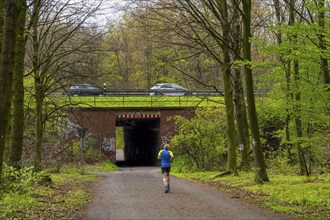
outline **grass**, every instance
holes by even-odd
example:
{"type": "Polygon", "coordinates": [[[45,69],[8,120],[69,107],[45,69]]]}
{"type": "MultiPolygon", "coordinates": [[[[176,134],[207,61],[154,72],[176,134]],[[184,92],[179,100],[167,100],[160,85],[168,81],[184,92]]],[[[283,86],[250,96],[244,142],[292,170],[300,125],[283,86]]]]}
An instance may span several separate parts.
{"type": "Polygon", "coordinates": [[[78,210],[89,201],[91,193],[89,186],[92,182],[98,180],[99,176],[93,172],[111,172],[119,169],[116,166],[108,162],[104,162],[100,164],[91,166],[86,164],[86,174],[81,176],[79,166],[69,166],[63,167],[62,172],[58,174],[50,174],[52,181],[52,185],[44,185],[36,184],[29,187],[29,190],[24,190],[24,192],[15,191],[7,192],[2,192],[2,197],[0,200],[0,219],[66,219],[73,218],[78,210]]]}
{"type": "Polygon", "coordinates": [[[202,182],[216,188],[234,193],[241,197],[251,199],[263,205],[276,211],[291,214],[297,217],[307,219],[330,219],[330,179],[328,174],[310,177],[291,175],[281,175],[271,171],[269,171],[270,182],[266,182],[262,184],[258,184],[254,182],[254,172],[241,172],[237,175],[233,175],[221,177],[216,176],[220,173],[218,172],[172,173],[174,175],[198,182],[202,182]]]}
{"type": "Polygon", "coordinates": [[[77,105],[75,106],[88,108],[89,107],[96,107],[100,108],[107,107],[155,107],[185,107],[208,106],[215,106],[224,103],[224,98],[220,96],[209,97],[187,96],[78,96],[76,97],[51,97],[52,101],[63,104],[68,104],[77,105]]]}

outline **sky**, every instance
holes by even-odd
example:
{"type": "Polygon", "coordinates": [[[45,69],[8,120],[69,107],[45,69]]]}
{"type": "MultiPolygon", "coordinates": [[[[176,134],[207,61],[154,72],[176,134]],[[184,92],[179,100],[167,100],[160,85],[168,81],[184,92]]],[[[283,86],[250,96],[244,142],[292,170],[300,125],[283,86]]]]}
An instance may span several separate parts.
{"type": "Polygon", "coordinates": [[[96,13],[93,17],[89,19],[89,23],[90,22],[97,24],[100,28],[104,28],[108,24],[117,20],[123,15],[124,6],[126,1],[120,0],[96,0],[98,1],[92,0],[87,0],[89,1],[91,5],[95,5],[96,3],[101,1],[102,3],[99,10],[96,13]]]}

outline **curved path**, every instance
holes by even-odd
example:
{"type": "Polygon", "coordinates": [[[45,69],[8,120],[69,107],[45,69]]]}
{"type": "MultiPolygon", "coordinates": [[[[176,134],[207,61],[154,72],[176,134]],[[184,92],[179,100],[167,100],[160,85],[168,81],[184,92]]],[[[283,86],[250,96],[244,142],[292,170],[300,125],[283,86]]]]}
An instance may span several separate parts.
{"type": "Polygon", "coordinates": [[[79,219],[105,220],[106,219],[236,219],[251,219],[255,220],[260,219],[294,219],[286,215],[278,214],[260,207],[243,199],[235,198],[230,194],[199,184],[190,182],[179,178],[171,177],[171,192],[166,194],[163,192],[162,178],[159,167],[137,167],[135,168],[125,168],[121,171],[116,172],[104,175],[103,179],[94,186],[96,191],[93,200],[79,216],[79,219]]]}

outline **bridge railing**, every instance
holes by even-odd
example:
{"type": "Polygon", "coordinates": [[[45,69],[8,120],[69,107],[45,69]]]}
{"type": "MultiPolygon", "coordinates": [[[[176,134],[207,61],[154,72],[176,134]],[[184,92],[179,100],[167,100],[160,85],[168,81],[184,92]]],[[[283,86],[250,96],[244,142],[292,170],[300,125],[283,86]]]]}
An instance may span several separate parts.
{"type": "Polygon", "coordinates": [[[137,90],[105,90],[104,93],[105,96],[152,96],[156,93],[159,93],[159,95],[165,94],[168,96],[218,96],[223,96],[223,90],[188,90],[184,91],[178,90],[169,91],[159,90],[141,90],[135,89],[137,90]],[[181,93],[185,95],[178,95],[176,94],[181,93]]]}
{"type": "MultiPolygon", "coordinates": [[[[69,96],[57,94],[53,94],[50,98],[52,102],[56,101],[57,103],[61,102],[62,104],[79,107],[96,107],[100,108],[105,107],[111,108],[130,107],[185,107],[208,106],[213,106],[221,104],[224,104],[223,91],[207,90],[197,90],[187,91],[185,96],[177,95],[178,91],[166,91],[166,95],[152,95],[150,94],[156,91],[144,90],[106,90],[102,96],[69,96]]],[[[255,95],[265,94],[267,91],[262,90],[258,90],[255,95]]]]}
{"type": "Polygon", "coordinates": [[[86,96],[64,97],[56,97],[64,104],[72,104],[73,106],[82,107],[110,108],[131,107],[157,107],[161,108],[170,107],[189,107],[204,106],[217,105],[223,103],[223,97],[221,96],[208,97],[194,96],[123,96],[117,95],[119,96],[86,96]]]}
{"type": "MultiPolygon", "coordinates": [[[[168,91],[160,90],[142,90],[136,89],[134,90],[104,90],[104,96],[152,96],[156,94],[158,95],[173,96],[224,96],[224,91],[223,89],[213,90],[183,90],[185,91],[179,90],[168,91]]],[[[255,95],[257,96],[261,96],[267,93],[269,91],[265,89],[259,89],[254,91],[255,95]]],[[[246,94],[246,91],[244,91],[244,94],[246,94]]]]}

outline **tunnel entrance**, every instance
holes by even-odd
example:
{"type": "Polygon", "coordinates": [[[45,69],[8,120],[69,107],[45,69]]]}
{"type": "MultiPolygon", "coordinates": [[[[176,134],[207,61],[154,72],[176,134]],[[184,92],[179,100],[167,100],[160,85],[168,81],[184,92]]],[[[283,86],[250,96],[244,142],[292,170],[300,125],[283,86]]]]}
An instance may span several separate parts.
{"type": "Polygon", "coordinates": [[[123,148],[124,156],[124,164],[130,166],[149,166],[156,165],[157,161],[157,154],[159,149],[160,124],[160,118],[147,119],[143,118],[144,119],[117,119],[116,126],[123,126],[123,134],[124,150],[123,148]]]}

